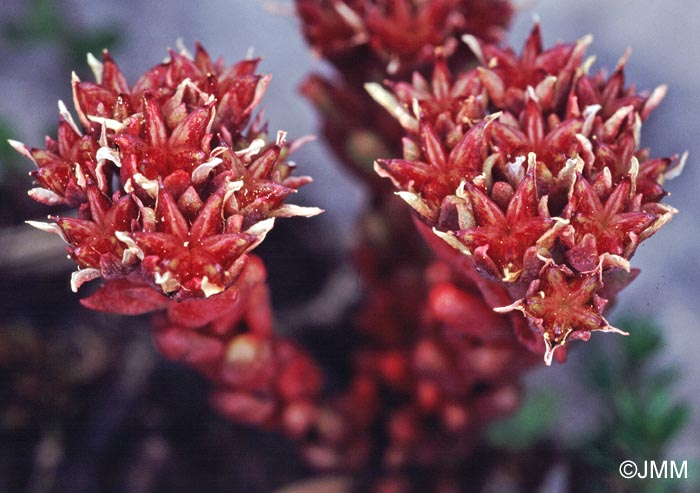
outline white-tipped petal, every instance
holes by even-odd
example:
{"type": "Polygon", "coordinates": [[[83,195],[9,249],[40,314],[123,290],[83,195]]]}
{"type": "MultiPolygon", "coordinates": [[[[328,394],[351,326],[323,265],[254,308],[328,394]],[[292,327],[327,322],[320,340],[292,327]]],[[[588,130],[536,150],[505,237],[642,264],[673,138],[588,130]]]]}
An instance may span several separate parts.
{"type": "Polygon", "coordinates": [[[131,260],[134,256],[140,260],[143,260],[145,256],[143,250],[140,248],[129,234],[128,232],[122,231],[116,231],[115,236],[119,241],[125,244],[127,248],[124,252],[122,262],[126,264],[131,260]]]}
{"type": "Polygon", "coordinates": [[[195,184],[199,184],[205,181],[210,172],[216,167],[224,161],[216,156],[208,161],[199,165],[192,173],[192,182],[195,184]]]}
{"type": "Polygon", "coordinates": [[[538,104],[539,104],[539,99],[536,93],[534,88],[532,86],[528,85],[526,89],[526,101],[531,100],[538,104]]]}
{"type": "Polygon", "coordinates": [[[171,272],[167,271],[163,274],[156,271],[154,275],[154,282],[160,286],[163,292],[167,294],[178,290],[181,286],[178,280],[172,276],[171,272]]]}
{"type": "Polygon", "coordinates": [[[72,292],[77,292],[81,285],[91,280],[101,277],[101,273],[99,269],[91,268],[86,268],[72,272],[71,279],[70,283],[72,292]]]}
{"type": "Polygon", "coordinates": [[[608,190],[612,188],[612,175],[610,169],[606,165],[603,170],[603,177],[605,186],[608,190]]]}
{"type": "Polygon", "coordinates": [[[277,209],[271,212],[272,217],[294,217],[298,216],[303,217],[312,217],[322,213],[324,210],[317,207],[308,207],[291,204],[284,204],[277,209]]]}
{"type": "Polygon", "coordinates": [[[177,49],[182,56],[184,56],[190,60],[194,60],[193,56],[192,55],[186,47],[184,43],[184,41],[182,37],[178,37],[175,42],[175,45],[177,49]]]}
{"type": "Polygon", "coordinates": [[[646,101],[641,111],[641,117],[643,120],[647,118],[652,111],[659,105],[665,96],[668,88],[664,83],[654,89],[652,93],[646,101]]]}
{"type": "Polygon", "coordinates": [[[250,160],[254,156],[258,154],[265,146],[265,141],[262,139],[254,139],[247,148],[240,150],[234,153],[245,160],[250,160]]]}
{"type": "Polygon", "coordinates": [[[225,288],[222,286],[217,285],[213,283],[209,282],[207,276],[204,276],[201,281],[200,289],[202,290],[206,298],[217,294],[223,292],[225,288]]]}
{"type": "Polygon", "coordinates": [[[629,273],[631,270],[631,266],[629,260],[621,256],[605,252],[600,256],[600,260],[598,269],[602,275],[603,269],[612,268],[619,268],[624,270],[629,273]]]}
{"type": "Polygon", "coordinates": [[[412,116],[402,104],[392,94],[377,83],[370,82],[364,85],[366,90],[374,100],[387,110],[405,129],[414,132],[418,132],[418,120],[412,116]]]}
{"type": "Polygon", "coordinates": [[[647,239],[657,232],[662,227],[671,220],[674,215],[678,213],[678,210],[666,204],[658,203],[655,206],[655,213],[658,214],[658,218],[639,235],[639,243],[647,239]]]}
{"type": "Polygon", "coordinates": [[[82,133],[77,126],[71,114],[62,100],[58,100],[58,105],[59,113],[63,119],[67,122],[77,135],[82,136],[82,133]]]}
{"type": "Polygon", "coordinates": [[[69,243],[69,242],[64,232],[57,223],[49,223],[29,220],[24,222],[33,227],[42,231],[58,235],[65,243],[69,243]]]}
{"type": "Polygon", "coordinates": [[[523,156],[517,156],[514,161],[506,163],[505,168],[505,173],[507,178],[509,182],[513,188],[517,188],[517,187],[524,177],[525,173],[525,169],[523,165],[527,157],[523,156]]]}
{"type": "Polygon", "coordinates": [[[420,103],[417,98],[412,98],[411,104],[412,108],[413,114],[415,118],[420,119],[422,115],[422,109],[420,105],[420,103]]]}
{"type": "Polygon", "coordinates": [[[123,123],[116,120],[97,116],[91,115],[87,115],[88,120],[105,126],[106,128],[115,132],[120,132],[127,127],[123,123]]]}
{"type": "Polygon", "coordinates": [[[283,130],[278,130],[276,137],[276,145],[281,147],[285,145],[288,132],[283,130]]]}
{"type": "Polygon", "coordinates": [[[614,114],[607,119],[603,125],[603,131],[605,139],[612,138],[618,131],[622,121],[635,109],[632,105],[628,105],[619,108],[614,114]]]}
{"type": "Polygon", "coordinates": [[[598,104],[594,104],[585,107],[583,111],[584,122],[580,133],[587,138],[590,135],[596,114],[601,110],[602,106],[598,104]]]}
{"type": "Polygon", "coordinates": [[[595,55],[589,55],[583,62],[580,67],[581,73],[585,75],[589,74],[591,68],[597,59],[595,55]]]}
{"type": "Polygon", "coordinates": [[[95,174],[97,181],[98,188],[102,193],[107,194],[107,180],[104,171],[104,165],[105,161],[101,160],[98,160],[97,165],[95,169],[95,174]]]}
{"type": "Polygon", "coordinates": [[[19,153],[23,156],[29,159],[37,165],[36,161],[32,155],[29,147],[25,144],[16,140],[8,139],[7,141],[9,145],[15,149],[19,153]]]}
{"type": "Polygon", "coordinates": [[[465,191],[466,181],[465,179],[461,179],[460,183],[455,191],[455,196],[456,196],[461,199],[467,200],[469,197],[465,191]]]}
{"type": "Polygon", "coordinates": [[[374,170],[377,174],[379,176],[383,178],[388,178],[391,182],[396,188],[401,188],[400,183],[389,173],[383,168],[381,166],[378,161],[374,161],[373,166],[374,170]]]}
{"type": "Polygon", "coordinates": [[[148,180],[145,176],[140,173],[133,174],[133,181],[138,185],[153,199],[157,199],[159,187],[157,180],[148,180]]]}
{"type": "MultiPolygon", "coordinates": [[[[206,134],[210,134],[216,117],[217,108],[213,105],[205,131],[206,134]]],[[[207,105],[212,104],[216,102],[216,97],[213,93],[206,98],[205,104],[207,105]]]]}
{"type": "Polygon", "coordinates": [[[585,164],[583,160],[580,156],[576,155],[575,157],[567,160],[564,166],[557,175],[557,183],[559,187],[566,188],[567,192],[567,197],[570,199],[573,193],[578,174],[583,172],[584,166],[585,164]]]}
{"type": "Polygon", "coordinates": [[[87,62],[95,78],[97,85],[102,83],[104,64],[95,57],[92,53],[88,52],[87,55],[87,62]]]}
{"type": "Polygon", "coordinates": [[[560,217],[553,217],[553,223],[551,227],[536,241],[536,245],[545,247],[549,249],[553,244],[557,237],[561,234],[564,229],[568,227],[570,222],[568,219],[564,219],[560,217]]]}
{"type": "Polygon", "coordinates": [[[356,31],[365,31],[365,24],[362,18],[351,8],[344,2],[339,0],[334,0],[332,6],[333,8],[346,24],[352,28],[356,31]]]}
{"type": "Polygon", "coordinates": [[[76,183],[81,189],[85,189],[87,183],[85,175],[81,167],[78,163],[75,163],[74,176],[75,174],[76,179],[76,183]]]}
{"type": "Polygon", "coordinates": [[[235,201],[232,208],[236,211],[238,207],[238,203],[235,197],[234,193],[240,190],[243,186],[243,180],[236,180],[238,181],[226,182],[226,189],[223,200],[223,204],[228,204],[231,200],[235,201]]]}
{"type": "Polygon", "coordinates": [[[688,151],[685,151],[681,156],[681,157],[676,165],[669,169],[664,173],[664,179],[673,179],[679,176],[682,172],[685,166],[688,156],[688,151]]]}
{"type": "Polygon", "coordinates": [[[433,228],[433,233],[444,241],[449,245],[460,252],[469,257],[472,256],[471,251],[461,242],[456,238],[452,232],[446,232],[440,231],[436,228],[433,228]]]}
{"type": "Polygon", "coordinates": [[[574,136],[581,146],[581,156],[584,161],[586,170],[590,171],[595,161],[595,155],[593,151],[593,147],[591,142],[585,135],[578,133],[574,136]]]}
{"type": "Polygon", "coordinates": [[[46,205],[52,206],[61,204],[65,201],[61,196],[54,192],[50,190],[38,187],[30,189],[27,193],[30,197],[35,200],[46,205]]]}
{"type": "Polygon", "coordinates": [[[629,172],[631,184],[630,194],[630,198],[634,197],[636,194],[637,179],[638,177],[640,167],[638,159],[634,155],[630,162],[630,168],[629,172]]]}
{"type": "Polygon", "coordinates": [[[604,327],[596,330],[596,331],[610,333],[614,333],[625,336],[631,335],[627,332],[613,326],[609,325],[608,325],[604,327]]]}
{"type": "Polygon", "coordinates": [[[84,128],[88,128],[90,124],[89,120],[82,110],[79,103],[78,94],[78,86],[81,82],[79,78],[75,72],[71,72],[71,84],[74,107],[84,128]]]}
{"type": "Polygon", "coordinates": [[[98,161],[106,160],[114,163],[117,167],[121,167],[121,163],[119,151],[115,149],[108,147],[100,147],[95,156],[98,161]]]}
{"type": "Polygon", "coordinates": [[[550,341],[549,334],[545,333],[543,337],[545,345],[544,361],[547,366],[551,366],[553,360],[554,350],[559,346],[553,346],[550,341]]]}
{"type": "Polygon", "coordinates": [[[557,81],[557,77],[553,75],[548,75],[535,87],[534,92],[537,101],[544,100],[547,95],[551,94],[555,86],[557,81]]]}
{"type": "Polygon", "coordinates": [[[635,144],[635,149],[639,148],[641,144],[641,138],[642,120],[638,112],[634,114],[633,136],[635,144]]]}
{"type": "Polygon", "coordinates": [[[577,45],[583,48],[587,48],[593,41],[593,35],[589,33],[583,36],[577,41],[577,45]]]}
{"type": "Polygon", "coordinates": [[[436,217],[436,213],[430,209],[426,202],[419,195],[412,192],[406,191],[399,191],[395,193],[417,212],[422,216],[433,221],[436,217]]]}
{"type": "Polygon", "coordinates": [[[268,74],[260,78],[258,83],[256,86],[253,98],[251,102],[248,106],[245,111],[251,112],[255,108],[257,107],[265,93],[271,79],[271,75],[268,74]]]}
{"type": "Polygon", "coordinates": [[[485,65],[485,61],[479,40],[474,36],[470,34],[464,34],[461,39],[467,45],[472,52],[481,63],[483,65],[485,65]]]}
{"type": "Polygon", "coordinates": [[[256,237],[256,241],[253,242],[246,250],[247,253],[259,245],[265,238],[267,234],[271,231],[274,226],[275,218],[271,217],[254,224],[244,232],[256,237]]]}

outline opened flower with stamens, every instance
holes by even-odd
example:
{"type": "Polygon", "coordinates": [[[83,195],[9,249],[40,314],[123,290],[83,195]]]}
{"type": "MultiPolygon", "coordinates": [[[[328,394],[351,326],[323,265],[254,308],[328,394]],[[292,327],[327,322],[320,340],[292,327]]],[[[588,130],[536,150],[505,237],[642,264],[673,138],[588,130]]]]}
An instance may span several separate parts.
{"type": "MultiPolygon", "coordinates": [[[[157,293],[176,299],[206,298],[233,287],[246,265],[249,252],[265,238],[277,217],[310,216],[319,213],[321,209],[284,204],[285,199],[311,178],[292,176],[293,164],[286,159],[298,144],[287,142],[285,131],[278,134],[275,142],[268,142],[262,122],[248,123],[268,84],[269,76],[254,74],[258,60],[245,60],[229,68],[220,61],[214,64],[200,45],[194,57],[171,51],[169,59],[147,71],[131,88],[107,52],[102,63],[88,56],[97,82],[73,80],[74,100],[82,129],[77,125],[63,103],[59,104],[61,116],[58,140],[47,139],[47,149],[35,149],[13,141],[14,147],[35,162],[37,186],[29,195],[46,205],[65,204],[78,208],[77,217],[52,217],[54,223],[29,222],[33,226],[58,234],[68,243],[67,252],[79,266],[71,281],[75,291],[86,281],[103,276],[114,292],[124,292],[123,307],[115,296],[84,300],[92,308],[134,314],[133,290],[142,294],[151,287],[156,293],[145,297],[157,301],[157,293]]],[[[144,309],[159,303],[144,303],[144,309]]]]}
{"type": "Polygon", "coordinates": [[[611,326],[602,315],[607,300],[596,294],[602,285],[598,273],[586,274],[576,274],[565,265],[556,266],[552,263],[543,268],[539,278],[531,283],[525,296],[509,306],[494,309],[500,313],[506,313],[512,310],[517,310],[523,313],[532,326],[542,333],[545,344],[545,363],[550,365],[556,349],[575,339],[588,340],[592,331],[616,332],[625,335],[629,334],[611,326]]]}
{"type": "Polygon", "coordinates": [[[649,150],[640,148],[641,125],[665,94],[665,85],[645,94],[624,85],[625,54],[612,75],[590,74],[592,59],[583,60],[590,37],[544,50],[538,25],[534,26],[521,55],[466,35],[465,39],[483,66],[453,76],[441,56],[437,57],[431,82],[416,73],[412,82],[388,83],[389,91],[378,84],[367,84],[368,92],[398,120],[406,131],[402,158],[377,160],[376,173],[390,179],[401,197],[414,209],[419,227],[430,244],[461,269],[476,271],[486,279],[479,285],[494,308],[507,311],[518,310],[525,315],[533,332],[541,336],[539,344],[522,340],[537,352],[546,349],[546,361],[550,364],[555,350],[569,340],[588,339],[592,330],[613,330],[603,317],[603,308],[611,298],[637,275],[629,262],[639,244],[657,231],[677,211],[662,203],[664,180],[678,175],[686,158],[649,159],[649,150]]]}

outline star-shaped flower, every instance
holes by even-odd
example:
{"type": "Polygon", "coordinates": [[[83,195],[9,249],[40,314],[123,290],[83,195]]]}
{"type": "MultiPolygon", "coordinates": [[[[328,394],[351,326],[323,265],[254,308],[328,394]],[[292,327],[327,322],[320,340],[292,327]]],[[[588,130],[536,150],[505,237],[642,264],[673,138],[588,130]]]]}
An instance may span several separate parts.
{"type": "Polygon", "coordinates": [[[544,359],[546,364],[550,365],[556,350],[572,340],[589,340],[592,331],[614,332],[628,335],[607,323],[602,313],[607,301],[596,294],[601,287],[599,273],[576,274],[565,266],[558,266],[551,263],[543,268],[539,278],[531,283],[525,296],[509,306],[496,308],[496,312],[505,313],[515,310],[522,312],[529,322],[532,330],[542,335],[546,348],[544,359]]]}
{"type": "Polygon", "coordinates": [[[568,258],[573,267],[580,271],[592,271],[598,261],[598,257],[604,253],[630,259],[638,246],[640,236],[656,219],[656,215],[639,210],[639,204],[635,205],[630,179],[621,181],[603,203],[588,182],[579,175],[574,186],[569,202],[564,212],[564,217],[570,218],[574,238],[564,238],[569,244],[568,258]],[[589,255],[584,255],[581,249],[587,247],[589,255]]]}
{"type": "Polygon", "coordinates": [[[491,279],[511,284],[519,280],[524,270],[528,281],[535,276],[541,263],[538,255],[544,254],[554,241],[554,232],[546,233],[555,226],[566,222],[540,213],[547,213],[538,207],[538,196],[536,187],[534,155],[532,155],[526,176],[520,182],[509,202],[505,213],[482,189],[468,182],[463,182],[463,190],[456,193],[458,197],[462,196],[471,203],[473,225],[448,233],[437,233],[451,244],[465,250],[468,254],[473,255],[476,269],[491,279]],[[457,244],[448,236],[454,236],[463,246],[457,244]]]}

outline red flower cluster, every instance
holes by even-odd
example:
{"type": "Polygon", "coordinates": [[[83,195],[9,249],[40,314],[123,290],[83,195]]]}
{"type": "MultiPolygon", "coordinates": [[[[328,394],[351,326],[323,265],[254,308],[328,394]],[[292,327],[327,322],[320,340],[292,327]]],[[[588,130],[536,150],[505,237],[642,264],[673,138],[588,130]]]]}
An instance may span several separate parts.
{"type": "MultiPolygon", "coordinates": [[[[543,51],[539,28],[536,24],[519,58],[509,49],[503,49],[470,36],[463,37],[482,64],[453,78],[444,57],[438,56],[430,82],[417,73],[411,82],[390,83],[392,93],[373,83],[366,88],[400,122],[409,135],[404,140],[403,159],[377,160],[376,172],[392,181],[401,196],[415,211],[432,246],[449,245],[471,260],[459,260],[461,268],[474,269],[491,285],[485,290],[501,294],[489,302],[499,311],[519,310],[526,316],[532,330],[543,337],[546,363],[550,363],[555,349],[574,339],[587,339],[593,330],[616,331],[602,316],[605,303],[637,274],[628,264],[639,243],[656,232],[677,211],[659,202],[664,197],[663,180],[680,172],[684,159],[650,159],[648,150],[639,148],[641,124],[664,96],[664,85],[646,95],[624,86],[624,56],[611,76],[588,73],[593,59],[583,60],[590,37],[543,51]],[[435,234],[445,242],[434,241],[435,234]]],[[[521,333],[526,343],[533,348],[542,346],[521,333]]]]}
{"type": "Polygon", "coordinates": [[[206,376],[215,386],[211,403],[224,414],[239,421],[279,427],[290,413],[297,419],[284,427],[292,432],[301,426],[298,409],[316,397],[321,388],[321,372],[306,354],[292,342],[275,338],[263,261],[250,253],[265,237],[278,217],[316,215],[321,209],[284,204],[285,198],[312,179],[292,176],[293,164],[285,159],[299,143],[288,144],[282,131],[274,143],[267,143],[265,126],[257,119],[248,124],[267,87],[270,77],[254,73],[259,60],[244,60],[231,67],[212,61],[200,45],[193,56],[171,51],[169,60],[149,69],[131,88],[107,52],[102,63],[89,56],[96,83],[73,79],[74,102],[82,129],[76,124],[63,103],[59,103],[61,118],[57,140],[47,139],[46,149],[35,149],[13,141],[14,147],[36,163],[34,174],[39,186],[28,193],[43,204],[77,207],[77,217],[52,217],[54,223],[29,222],[32,226],[61,235],[78,267],[70,282],[75,292],[86,281],[102,276],[106,282],[82,303],[89,308],[121,314],[154,313],[155,343],[166,357],[184,362],[206,376]]]}
{"type": "Polygon", "coordinates": [[[471,63],[475,60],[468,48],[456,40],[462,34],[471,33],[492,41],[501,39],[512,15],[512,8],[507,0],[439,0],[430,2],[411,0],[295,0],[304,35],[314,51],[332,63],[337,71],[335,76],[312,74],[302,83],[301,92],[316,107],[321,119],[321,133],[334,153],[344,165],[370,187],[377,197],[387,194],[387,185],[372,172],[372,163],[378,156],[395,155],[401,151],[402,128],[388,115],[373,103],[363,88],[365,82],[407,78],[412,71],[425,69],[433,59],[435,49],[448,51],[456,65],[471,63]]]}
{"type": "MultiPolygon", "coordinates": [[[[119,69],[106,51],[103,63],[90,56],[89,61],[97,82],[83,82],[73,77],[74,102],[82,128],[77,125],[63,103],[58,103],[61,115],[57,140],[47,138],[46,149],[35,149],[13,141],[14,148],[34,161],[38,169],[32,173],[40,185],[29,192],[33,198],[48,205],[64,204],[78,208],[77,217],[53,217],[54,223],[29,222],[36,227],[59,234],[68,244],[68,253],[79,265],[71,280],[74,291],[85,281],[102,276],[111,283],[110,291],[137,288],[138,296],[131,297],[136,304],[158,303],[158,292],[176,300],[209,297],[233,286],[247,263],[248,253],[262,241],[277,217],[316,215],[321,210],[283,204],[284,199],[311,178],[290,176],[293,166],[285,157],[296,147],[285,142],[285,132],[280,132],[275,143],[267,143],[264,126],[257,120],[247,124],[264,93],[270,77],[254,74],[259,60],[244,60],[231,67],[212,60],[200,45],[193,57],[171,51],[169,59],[149,70],[130,88],[119,69]],[[154,287],[157,293],[149,293],[146,286],[154,287]]],[[[88,298],[85,302],[92,308],[131,314],[151,307],[130,304],[130,300],[109,296],[110,304],[101,304],[99,299],[88,298]]]]}
{"type": "Polygon", "coordinates": [[[512,8],[507,0],[438,0],[429,2],[412,0],[295,0],[297,12],[302,21],[302,29],[309,43],[317,53],[340,67],[356,65],[360,59],[364,67],[375,65],[374,69],[391,74],[408,71],[431,60],[436,47],[447,46],[456,47],[456,37],[467,32],[491,41],[501,40],[512,15],[512,8]]]}

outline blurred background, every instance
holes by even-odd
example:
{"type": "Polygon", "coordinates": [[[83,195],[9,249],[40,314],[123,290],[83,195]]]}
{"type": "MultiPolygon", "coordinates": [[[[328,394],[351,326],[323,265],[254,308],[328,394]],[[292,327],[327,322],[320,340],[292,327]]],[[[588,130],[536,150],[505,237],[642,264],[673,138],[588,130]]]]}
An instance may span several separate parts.
{"type": "MultiPolygon", "coordinates": [[[[292,138],[316,133],[317,119],[312,107],[296,93],[301,80],[311,71],[328,71],[321,61],[312,56],[299,32],[291,1],[238,0],[194,2],[5,0],[0,25],[0,191],[0,350],[1,392],[0,491],[269,491],[310,475],[285,440],[226,423],[207,409],[205,382],[190,371],[164,361],[151,348],[147,320],[87,313],[68,288],[70,265],[57,238],[30,230],[22,221],[42,218],[48,211],[27,199],[29,162],[15,155],[4,142],[8,137],[39,147],[45,134],[55,135],[58,99],[71,102],[70,75],[72,70],[89,79],[84,53],[108,47],[130,83],[163,58],[179,37],[189,49],[199,40],[214,58],[221,56],[229,63],[239,60],[252,48],[263,60],[259,71],[274,75],[263,103],[271,132],[286,129],[292,138]]],[[[635,413],[620,418],[629,426],[628,434],[646,441],[641,446],[663,446],[662,459],[689,460],[690,481],[680,488],[696,488],[700,479],[700,322],[700,232],[697,199],[700,181],[696,158],[700,155],[700,58],[700,3],[689,0],[589,0],[585,2],[544,0],[521,2],[508,41],[519,48],[537,16],[541,20],[546,47],[592,33],[595,39],[588,53],[597,55],[596,67],[613,67],[628,46],[633,50],[626,70],[627,82],[649,90],[664,82],[670,87],[666,99],[644,126],[642,141],[657,157],[690,151],[684,174],[666,186],[672,192],[666,201],[681,211],[658,235],[643,244],[632,261],[643,273],[622,292],[610,320],[645,320],[636,345],[609,334],[594,334],[590,344],[576,344],[567,364],[537,369],[527,376],[527,402],[521,414],[492,433],[493,445],[514,454],[543,439],[574,450],[610,420],[610,397],[624,391],[659,408],[636,418],[668,422],[665,429],[654,433],[633,422],[635,413]],[[632,385],[636,378],[656,384],[652,391],[632,385]],[[607,367],[601,352],[620,365],[607,367]],[[514,435],[526,440],[512,448],[514,435]]],[[[301,191],[301,202],[320,206],[327,211],[312,224],[297,222],[272,233],[261,254],[271,263],[287,265],[287,270],[270,268],[274,302],[282,329],[294,330],[305,322],[321,326],[357,301],[356,284],[345,254],[352,245],[355,221],[366,199],[362,186],[340,168],[321,140],[306,145],[295,157],[301,173],[314,176],[314,183],[301,191]],[[323,309],[294,319],[323,292],[323,309]]]]}

